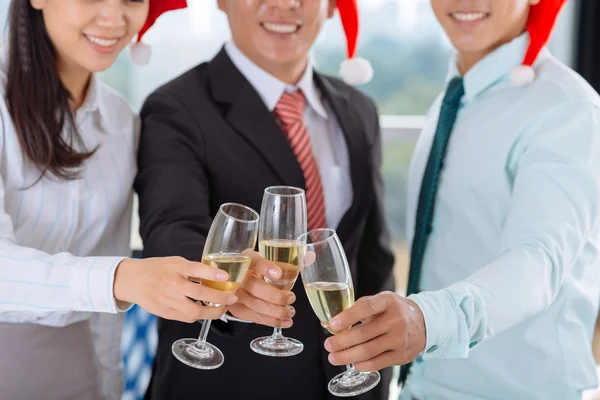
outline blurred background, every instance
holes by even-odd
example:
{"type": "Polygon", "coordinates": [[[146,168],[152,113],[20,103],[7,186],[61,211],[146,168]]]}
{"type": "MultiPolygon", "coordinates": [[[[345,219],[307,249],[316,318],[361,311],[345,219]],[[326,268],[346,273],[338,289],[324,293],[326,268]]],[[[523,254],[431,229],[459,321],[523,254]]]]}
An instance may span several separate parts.
{"type": "MultiPolygon", "coordinates": [[[[450,44],[435,20],[428,0],[359,0],[362,21],[358,55],[370,59],[375,71],[375,78],[370,83],[359,88],[375,100],[380,111],[383,139],[383,166],[382,171],[386,186],[385,199],[388,223],[392,234],[397,257],[396,278],[399,293],[404,291],[407,273],[408,255],[405,239],[405,195],[408,164],[425,114],[442,87],[451,54],[450,44]]],[[[126,50],[113,67],[101,75],[102,80],[119,92],[138,110],[146,97],[159,86],[201,62],[211,59],[230,36],[226,18],[217,8],[215,0],[189,0],[189,9],[163,15],[144,39],[152,46],[153,55],[149,65],[142,67],[133,66],[126,50]]],[[[591,49],[599,47],[600,33],[594,23],[600,15],[600,0],[571,0],[563,12],[549,46],[554,55],[583,74],[589,81],[597,85],[600,71],[599,51],[594,53],[591,49]]],[[[137,308],[129,314],[123,338],[123,346],[127,378],[127,392],[123,399],[136,399],[144,392],[150,373],[150,366],[156,341],[154,319],[137,308]]],[[[318,69],[322,72],[337,76],[339,64],[345,57],[346,44],[338,16],[327,23],[314,49],[313,55],[318,69]]],[[[137,211],[134,209],[131,245],[133,250],[140,250],[142,245],[137,232],[137,211]]],[[[0,0],[0,21],[6,21],[9,0],[0,0]]]]}

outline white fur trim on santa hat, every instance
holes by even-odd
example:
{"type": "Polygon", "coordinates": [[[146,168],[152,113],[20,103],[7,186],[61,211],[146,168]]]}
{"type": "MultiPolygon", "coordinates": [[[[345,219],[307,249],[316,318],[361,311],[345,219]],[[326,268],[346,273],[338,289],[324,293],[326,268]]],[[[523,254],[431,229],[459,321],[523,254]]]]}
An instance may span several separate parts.
{"type": "Polygon", "coordinates": [[[535,79],[535,70],[531,67],[522,65],[511,71],[510,78],[512,83],[516,86],[524,86],[533,83],[535,79]]]}
{"type": "Polygon", "coordinates": [[[346,83],[350,85],[360,85],[369,82],[373,78],[374,72],[372,67],[368,60],[356,57],[354,58],[344,60],[341,64],[339,74],[346,83]]]}
{"type": "Polygon", "coordinates": [[[130,53],[132,61],[134,64],[142,66],[142,65],[146,65],[149,63],[151,55],[151,50],[150,46],[142,42],[130,43],[130,53]]]}

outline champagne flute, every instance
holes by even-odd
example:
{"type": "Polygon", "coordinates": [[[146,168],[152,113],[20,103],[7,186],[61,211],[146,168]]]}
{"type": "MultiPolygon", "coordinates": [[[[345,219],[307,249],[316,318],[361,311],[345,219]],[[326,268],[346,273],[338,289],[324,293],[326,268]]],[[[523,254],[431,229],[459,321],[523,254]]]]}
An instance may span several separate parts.
{"type": "MultiPolygon", "coordinates": [[[[332,330],[328,323],[331,319],[354,304],[354,290],[351,274],[343,248],[335,231],[330,229],[317,229],[302,235],[298,238],[299,246],[299,259],[300,271],[305,290],[312,308],[324,327],[332,334],[343,333],[332,330]]],[[[357,396],[374,388],[380,382],[380,375],[377,371],[365,373],[356,371],[352,364],[347,364],[347,371],[336,376],[329,382],[328,389],[334,395],[341,397],[357,396]]]]}
{"type": "MultiPolygon", "coordinates": [[[[227,282],[218,282],[202,279],[200,283],[215,289],[230,292],[235,294],[247,273],[251,262],[251,253],[256,245],[259,220],[259,214],[250,208],[239,204],[227,203],[221,206],[213,221],[203,250],[202,263],[225,271],[230,275],[227,282]]],[[[173,343],[172,352],[179,361],[193,368],[208,370],[219,368],[223,363],[224,357],[221,351],[215,346],[206,341],[212,320],[204,320],[202,326],[201,331],[198,339],[180,339],[173,343]]],[[[221,307],[222,305],[206,302],[208,307],[221,307]]]]}
{"type": "MultiPolygon", "coordinates": [[[[259,235],[259,250],[262,257],[277,264],[282,271],[282,276],[275,281],[265,277],[265,281],[282,290],[291,290],[296,282],[299,273],[298,260],[298,248],[297,237],[301,234],[306,232],[307,220],[305,192],[299,188],[284,186],[275,186],[265,189],[261,210],[261,217],[259,235]]],[[[250,343],[250,348],[258,354],[275,357],[284,357],[297,355],[302,352],[304,346],[301,342],[295,339],[283,337],[282,328],[274,328],[273,335],[257,338],[250,343]]]]}

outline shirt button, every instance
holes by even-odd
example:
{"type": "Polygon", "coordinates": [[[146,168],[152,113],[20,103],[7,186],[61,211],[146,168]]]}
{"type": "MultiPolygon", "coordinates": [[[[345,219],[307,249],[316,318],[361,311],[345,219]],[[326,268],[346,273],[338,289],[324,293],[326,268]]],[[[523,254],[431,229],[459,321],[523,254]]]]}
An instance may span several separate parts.
{"type": "Polygon", "coordinates": [[[431,353],[437,350],[438,348],[438,346],[436,345],[434,345],[430,347],[427,351],[427,353],[431,353]]]}

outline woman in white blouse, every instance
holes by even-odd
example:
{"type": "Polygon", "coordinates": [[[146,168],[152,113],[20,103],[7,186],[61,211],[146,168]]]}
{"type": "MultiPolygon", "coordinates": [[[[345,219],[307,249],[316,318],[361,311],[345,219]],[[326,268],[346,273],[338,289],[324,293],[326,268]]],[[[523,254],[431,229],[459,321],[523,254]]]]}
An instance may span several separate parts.
{"type": "Polygon", "coordinates": [[[185,0],[12,0],[9,24],[9,41],[0,63],[0,87],[5,101],[0,102],[0,397],[9,400],[120,398],[121,388],[120,354],[119,349],[122,312],[133,302],[158,316],[183,321],[219,318],[224,310],[205,308],[189,298],[229,305],[236,301],[236,296],[192,283],[189,279],[227,280],[227,275],[207,266],[177,258],[135,260],[128,258],[132,191],[138,135],[138,118],[121,97],[98,82],[93,73],[111,67],[120,52],[144,26],[150,27],[159,13],[185,5],[185,0]]]}

